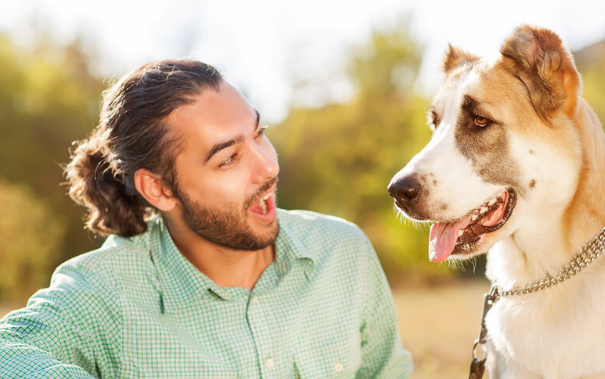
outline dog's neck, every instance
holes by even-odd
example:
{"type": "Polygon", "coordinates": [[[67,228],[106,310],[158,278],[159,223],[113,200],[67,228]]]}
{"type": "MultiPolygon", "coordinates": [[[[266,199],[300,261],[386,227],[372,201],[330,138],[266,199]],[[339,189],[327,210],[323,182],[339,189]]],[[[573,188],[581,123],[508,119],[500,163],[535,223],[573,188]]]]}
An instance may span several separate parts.
{"type": "Polygon", "coordinates": [[[581,172],[577,190],[564,215],[564,220],[567,227],[567,238],[571,249],[576,250],[594,236],[605,224],[605,135],[596,115],[583,100],[578,113],[577,125],[584,148],[583,155],[584,166],[581,172]]]}
{"type": "Polygon", "coordinates": [[[583,148],[583,162],[575,191],[569,200],[550,210],[548,217],[543,214],[536,214],[536,219],[529,220],[510,236],[496,244],[488,254],[487,276],[495,283],[504,288],[512,288],[525,286],[538,280],[546,274],[557,275],[565,264],[599,233],[605,224],[605,135],[595,115],[585,102],[581,101],[575,122],[583,148]]]}

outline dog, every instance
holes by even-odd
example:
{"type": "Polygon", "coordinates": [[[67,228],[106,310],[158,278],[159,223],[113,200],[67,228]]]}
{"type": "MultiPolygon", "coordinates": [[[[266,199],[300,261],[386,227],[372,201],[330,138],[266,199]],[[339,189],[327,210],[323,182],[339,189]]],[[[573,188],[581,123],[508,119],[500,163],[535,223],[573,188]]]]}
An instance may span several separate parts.
{"type": "Polygon", "coordinates": [[[486,57],[479,57],[449,45],[443,62],[444,81],[428,111],[428,122],[433,132],[430,142],[393,178],[388,187],[397,211],[413,221],[432,222],[429,240],[429,259],[434,262],[468,259],[487,252],[486,276],[492,281],[493,303],[485,318],[487,366],[491,379],[538,379],[605,378],[605,256],[599,257],[605,246],[605,135],[597,117],[581,96],[582,81],[571,54],[558,35],[547,29],[524,25],[517,28],[504,42],[499,53],[486,57]]]}

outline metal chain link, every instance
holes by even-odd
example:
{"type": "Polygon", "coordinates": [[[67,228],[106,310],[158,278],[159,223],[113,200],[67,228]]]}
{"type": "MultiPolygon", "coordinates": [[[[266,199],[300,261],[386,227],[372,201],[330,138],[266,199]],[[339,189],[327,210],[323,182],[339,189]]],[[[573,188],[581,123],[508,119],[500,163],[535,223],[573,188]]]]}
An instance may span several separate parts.
{"type": "Polygon", "coordinates": [[[487,357],[487,352],[482,358],[478,358],[476,352],[478,346],[485,345],[486,341],[487,329],[485,320],[488,312],[495,303],[501,298],[507,296],[526,294],[538,291],[553,286],[570,278],[581,271],[601,255],[605,247],[605,226],[597,236],[583,247],[581,251],[577,254],[565,265],[557,276],[553,277],[547,274],[544,278],[524,288],[520,288],[504,291],[495,285],[493,285],[488,294],[485,294],[480,334],[473,347],[472,355],[473,359],[471,365],[469,379],[481,379],[484,374],[487,357]]]}
{"type": "Polygon", "coordinates": [[[581,251],[577,254],[565,265],[557,276],[553,277],[547,274],[540,280],[526,287],[514,289],[506,291],[498,288],[498,293],[499,297],[525,294],[535,292],[552,286],[567,280],[581,271],[596,259],[603,251],[605,247],[605,226],[594,239],[583,247],[581,251]]]}

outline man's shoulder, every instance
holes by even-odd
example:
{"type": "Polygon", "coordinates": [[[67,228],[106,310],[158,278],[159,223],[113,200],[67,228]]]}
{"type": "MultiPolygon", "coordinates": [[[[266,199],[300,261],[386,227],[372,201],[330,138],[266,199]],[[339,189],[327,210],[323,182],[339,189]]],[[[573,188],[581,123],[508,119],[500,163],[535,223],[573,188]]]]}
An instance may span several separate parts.
{"type": "Polygon", "coordinates": [[[77,256],[63,263],[60,267],[65,266],[77,267],[84,269],[98,269],[105,266],[113,267],[123,265],[125,261],[140,260],[146,260],[148,257],[148,249],[143,245],[132,239],[115,235],[110,235],[100,248],[77,256]]]}
{"type": "Polygon", "coordinates": [[[366,256],[368,252],[373,251],[371,244],[362,230],[353,223],[338,217],[326,215],[310,211],[299,210],[291,211],[280,210],[279,217],[281,237],[288,243],[298,246],[315,258],[326,257],[348,256],[350,259],[354,256],[366,256]]]}
{"type": "Polygon", "coordinates": [[[55,272],[53,278],[65,275],[77,277],[102,285],[108,284],[120,286],[120,282],[138,277],[149,277],[145,272],[155,270],[150,254],[150,241],[148,241],[148,232],[136,237],[123,237],[116,235],[109,236],[100,248],[74,257],[60,265],[55,272]]]}
{"type": "Polygon", "coordinates": [[[361,229],[355,224],[342,218],[305,210],[286,210],[280,209],[278,214],[280,226],[300,235],[319,233],[323,235],[336,235],[341,237],[346,236],[353,238],[359,238],[366,239],[365,235],[361,229]]]}
{"type": "Polygon", "coordinates": [[[146,232],[139,236],[127,238],[114,235],[108,237],[100,248],[77,256],[61,264],[52,275],[50,286],[37,292],[32,298],[32,304],[42,307],[47,303],[55,307],[77,310],[84,315],[107,311],[117,312],[124,300],[133,301],[149,308],[158,305],[154,301],[157,297],[157,271],[151,256],[151,249],[154,242],[146,232]],[[39,302],[43,298],[45,302],[39,302]]]}

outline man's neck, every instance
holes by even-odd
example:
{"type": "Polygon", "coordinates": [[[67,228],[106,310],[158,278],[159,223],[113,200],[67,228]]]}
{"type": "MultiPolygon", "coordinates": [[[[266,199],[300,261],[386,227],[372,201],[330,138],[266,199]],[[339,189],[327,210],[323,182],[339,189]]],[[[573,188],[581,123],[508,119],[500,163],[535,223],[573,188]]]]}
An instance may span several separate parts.
{"type": "Polygon", "coordinates": [[[221,287],[241,287],[251,291],[265,269],[273,262],[275,254],[274,244],[260,250],[252,251],[236,250],[217,245],[202,238],[188,228],[182,223],[173,221],[169,218],[165,218],[168,229],[176,246],[183,255],[191,264],[221,287]]]}

